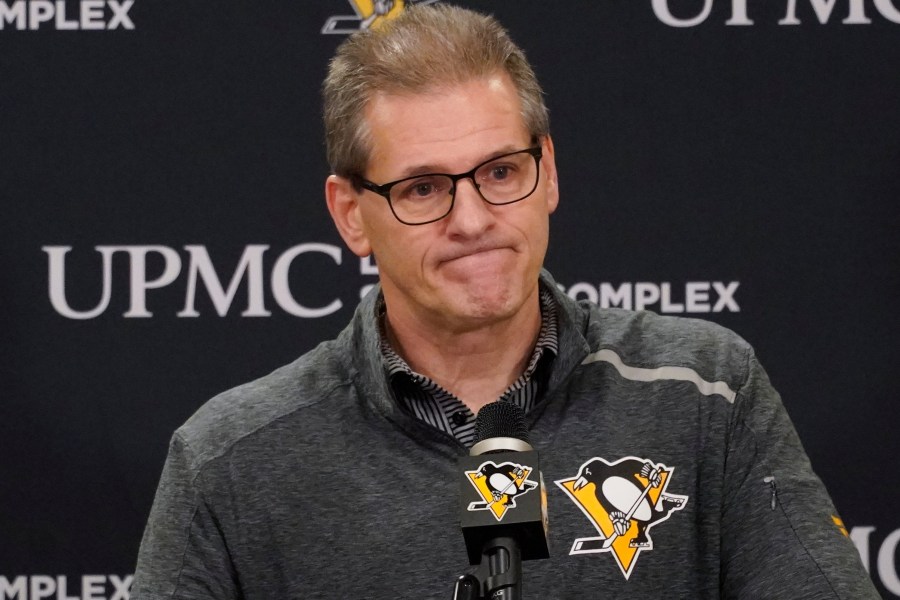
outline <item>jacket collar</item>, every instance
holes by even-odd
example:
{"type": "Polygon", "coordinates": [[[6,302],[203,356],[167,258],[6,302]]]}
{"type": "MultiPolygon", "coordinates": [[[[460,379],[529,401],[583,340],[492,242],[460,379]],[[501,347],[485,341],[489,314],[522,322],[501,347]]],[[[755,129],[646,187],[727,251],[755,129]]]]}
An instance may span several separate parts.
{"type": "MultiPolygon", "coordinates": [[[[390,421],[417,434],[432,430],[422,423],[409,416],[400,408],[391,391],[381,352],[376,311],[381,290],[380,285],[376,285],[360,302],[348,327],[344,330],[339,338],[344,363],[362,401],[372,407],[390,421]]],[[[563,294],[548,271],[542,270],[539,284],[551,291],[558,308],[558,327],[559,351],[552,364],[545,392],[539,406],[550,402],[572,372],[589,352],[589,346],[585,337],[588,326],[589,309],[563,294]]],[[[459,444],[449,436],[444,436],[449,444],[462,448],[459,444]]],[[[538,417],[543,410],[537,409],[533,418],[538,417]]]]}

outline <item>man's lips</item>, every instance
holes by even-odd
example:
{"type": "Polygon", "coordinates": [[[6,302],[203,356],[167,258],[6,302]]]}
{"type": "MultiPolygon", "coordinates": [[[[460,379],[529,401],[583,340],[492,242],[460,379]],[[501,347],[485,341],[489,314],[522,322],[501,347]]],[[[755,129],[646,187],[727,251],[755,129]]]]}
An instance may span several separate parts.
{"type": "Polygon", "coordinates": [[[511,250],[511,248],[504,246],[487,246],[485,247],[473,248],[462,250],[458,252],[451,253],[441,258],[440,263],[447,263],[463,259],[477,257],[480,255],[487,255],[487,254],[504,250],[511,250]]]}

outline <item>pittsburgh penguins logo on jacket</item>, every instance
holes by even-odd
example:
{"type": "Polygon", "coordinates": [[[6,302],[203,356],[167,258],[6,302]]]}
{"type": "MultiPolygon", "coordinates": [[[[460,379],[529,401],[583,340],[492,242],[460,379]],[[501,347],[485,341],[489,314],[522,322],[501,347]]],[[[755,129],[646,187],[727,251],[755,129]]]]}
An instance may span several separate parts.
{"type": "Polygon", "coordinates": [[[648,532],[655,525],[668,519],[674,511],[682,509],[688,500],[687,496],[671,494],[666,491],[674,469],[647,459],[630,456],[611,462],[595,456],[582,465],[574,477],[558,480],[557,484],[587,516],[600,536],[576,538],[570,551],[571,555],[608,552],[613,554],[626,579],[630,576],[641,550],[652,550],[653,544],[648,532]]]}

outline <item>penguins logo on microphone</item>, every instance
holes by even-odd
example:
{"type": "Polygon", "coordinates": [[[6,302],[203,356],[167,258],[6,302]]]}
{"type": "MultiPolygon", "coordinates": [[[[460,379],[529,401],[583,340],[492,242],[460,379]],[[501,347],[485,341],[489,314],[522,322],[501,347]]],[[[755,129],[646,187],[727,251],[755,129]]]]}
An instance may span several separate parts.
{"type": "Polygon", "coordinates": [[[531,467],[508,462],[496,464],[488,460],[476,470],[464,472],[483,500],[469,503],[468,511],[489,510],[499,522],[510,509],[516,507],[516,497],[532,490],[539,485],[528,478],[533,471],[531,467]]]}
{"type": "Polygon", "coordinates": [[[614,462],[595,457],[584,463],[576,476],[555,482],[583,512],[600,535],[574,539],[570,555],[602,553],[612,553],[626,580],[630,577],[641,551],[653,550],[653,542],[649,534],[651,528],[669,518],[673,512],[683,509],[688,500],[687,496],[668,493],[667,489],[675,468],[646,459],[630,456],[614,462]]]}

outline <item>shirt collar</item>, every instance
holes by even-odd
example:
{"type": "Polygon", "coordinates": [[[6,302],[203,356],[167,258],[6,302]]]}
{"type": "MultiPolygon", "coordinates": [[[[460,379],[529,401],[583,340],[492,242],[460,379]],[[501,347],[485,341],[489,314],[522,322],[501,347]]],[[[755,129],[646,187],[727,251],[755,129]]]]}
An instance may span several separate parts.
{"type": "MultiPolygon", "coordinates": [[[[539,294],[539,299],[541,315],[541,326],[533,352],[525,370],[519,380],[528,379],[533,375],[545,353],[555,357],[558,353],[558,324],[556,303],[551,292],[541,286],[539,294]]],[[[434,383],[426,376],[413,371],[406,361],[391,347],[385,332],[384,319],[386,315],[386,306],[382,296],[378,300],[376,310],[380,340],[380,347],[387,375],[393,380],[396,375],[403,374],[421,385],[430,385],[434,383]]]]}

